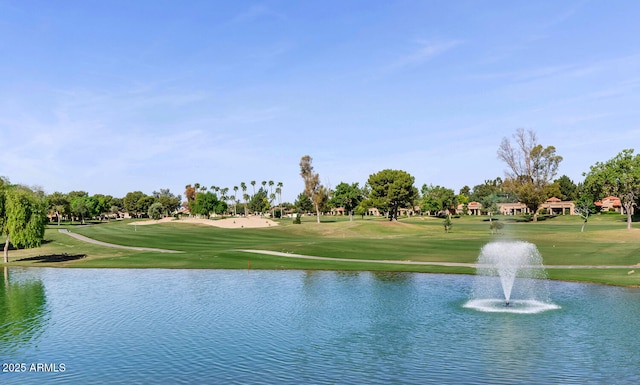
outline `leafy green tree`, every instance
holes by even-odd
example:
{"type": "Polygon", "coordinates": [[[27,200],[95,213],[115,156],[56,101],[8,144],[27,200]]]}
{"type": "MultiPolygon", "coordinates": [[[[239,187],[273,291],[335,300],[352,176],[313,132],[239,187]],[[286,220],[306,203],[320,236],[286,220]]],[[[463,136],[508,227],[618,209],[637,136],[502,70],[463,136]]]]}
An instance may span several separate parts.
{"type": "Polygon", "coordinates": [[[140,215],[147,214],[151,205],[155,202],[155,199],[151,196],[144,194],[136,203],[136,212],[140,215]]]}
{"type": "Polygon", "coordinates": [[[342,182],[337,185],[333,192],[330,202],[335,207],[343,207],[348,213],[351,222],[353,219],[353,212],[363,199],[363,195],[358,183],[349,184],[342,182]]]}
{"type": "Polygon", "coordinates": [[[112,198],[111,202],[111,206],[109,210],[109,213],[113,215],[118,215],[118,213],[124,211],[124,207],[123,200],[122,198],[112,198]]]}
{"type": "Polygon", "coordinates": [[[128,192],[123,199],[123,203],[125,211],[129,213],[130,216],[134,217],[138,217],[140,213],[145,212],[147,210],[140,211],[141,206],[137,203],[146,196],[143,192],[139,191],[135,191],[133,192],[128,192]]]}
{"type": "Polygon", "coordinates": [[[369,176],[368,181],[368,185],[371,189],[369,197],[373,206],[382,212],[387,212],[390,220],[397,220],[398,210],[401,207],[413,207],[414,203],[418,196],[418,192],[414,185],[414,177],[402,170],[397,170],[385,169],[369,176]]]}
{"type": "Polygon", "coordinates": [[[354,214],[361,216],[364,220],[364,217],[367,213],[369,208],[368,205],[368,200],[364,199],[366,200],[364,200],[358,204],[354,210],[354,214]]]}
{"type": "Polygon", "coordinates": [[[5,235],[4,258],[4,262],[8,264],[8,252],[10,243],[16,247],[24,247],[28,248],[40,246],[43,238],[47,219],[47,204],[43,194],[39,194],[26,187],[17,185],[13,187],[4,181],[0,187],[0,233],[5,235]]]}
{"type": "Polygon", "coordinates": [[[577,186],[567,175],[563,175],[554,181],[558,186],[560,191],[560,196],[556,196],[560,199],[564,201],[573,201],[578,198],[577,193],[577,186]]]}
{"type": "Polygon", "coordinates": [[[453,225],[451,220],[451,216],[449,213],[445,218],[443,223],[444,227],[446,233],[449,233],[453,225]]]}
{"type": "Polygon", "coordinates": [[[155,202],[149,207],[148,214],[149,218],[156,220],[160,219],[165,215],[166,211],[163,205],[159,202],[155,202]]]}
{"type": "Polygon", "coordinates": [[[71,209],[72,215],[76,216],[80,218],[81,223],[85,224],[85,218],[91,217],[93,212],[95,211],[95,205],[96,201],[87,196],[82,197],[76,197],[72,198],[71,203],[71,209]]]}
{"type": "Polygon", "coordinates": [[[70,202],[67,195],[60,192],[54,192],[47,197],[49,208],[49,213],[55,215],[57,220],[58,226],[60,226],[60,222],[63,215],[70,212],[70,202]]]}
{"type": "Polygon", "coordinates": [[[100,194],[96,194],[90,197],[94,203],[93,206],[93,216],[100,215],[98,216],[102,217],[108,214],[112,205],[111,203],[113,196],[100,194]]]}
{"type": "Polygon", "coordinates": [[[460,190],[459,194],[455,196],[455,200],[459,206],[459,204],[463,204],[463,209],[461,214],[466,215],[467,213],[468,206],[470,201],[469,197],[470,193],[470,189],[468,186],[464,186],[463,189],[460,190]]]}
{"type": "Polygon", "coordinates": [[[510,196],[504,192],[502,185],[503,185],[503,180],[499,177],[493,180],[487,180],[482,184],[474,186],[474,187],[470,196],[470,201],[475,201],[481,203],[484,211],[497,213],[497,203],[513,202],[517,201],[514,195],[510,196]]]}
{"type": "Polygon", "coordinates": [[[503,139],[497,153],[499,159],[505,162],[510,169],[506,172],[507,179],[503,185],[515,194],[520,202],[524,203],[533,214],[533,222],[537,221],[537,212],[540,205],[545,202],[548,197],[545,193],[545,189],[555,176],[562,157],[556,154],[555,146],[544,147],[537,143],[537,137],[534,131],[530,130],[518,129],[513,136],[514,144],[506,138],[503,139]]]}
{"type": "Polygon", "coordinates": [[[635,205],[640,195],[640,154],[633,156],[634,149],[624,149],[613,158],[603,163],[599,162],[590,167],[590,171],[585,174],[586,178],[584,184],[586,189],[594,195],[594,197],[601,198],[607,195],[612,195],[619,198],[626,214],[627,218],[627,228],[631,230],[632,224],[632,217],[635,205]]]}
{"type": "Polygon", "coordinates": [[[553,197],[560,198],[558,199],[564,200],[562,197],[564,196],[561,190],[560,184],[558,182],[554,182],[546,185],[543,190],[545,199],[547,199],[553,197]]]}
{"type": "Polygon", "coordinates": [[[259,213],[261,214],[269,210],[269,201],[267,195],[267,191],[265,188],[261,187],[251,198],[248,205],[250,211],[255,213],[259,213]]]}
{"type": "Polygon", "coordinates": [[[444,212],[446,215],[448,210],[450,213],[457,204],[456,196],[453,190],[440,186],[428,185],[424,184],[421,189],[422,194],[420,201],[421,210],[431,213],[437,213],[444,212]]]}
{"type": "Polygon", "coordinates": [[[314,209],[313,208],[313,203],[309,197],[304,193],[300,193],[294,203],[295,210],[299,213],[304,213],[309,212],[314,209]]]}
{"type": "Polygon", "coordinates": [[[594,203],[594,199],[592,194],[583,189],[579,192],[578,199],[574,200],[575,212],[583,218],[583,224],[582,222],[581,232],[584,232],[584,230],[590,215],[596,213],[596,207],[594,203]]]}
{"type": "Polygon", "coordinates": [[[499,229],[500,230],[504,227],[503,223],[497,220],[491,220],[489,224],[490,229],[491,233],[499,233],[499,229]]]}
{"type": "Polygon", "coordinates": [[[170,192],[170,189],[161,189],[158,191],[153,191],[152,195],[154,196],[155,202],[160,203],[165,211],[164,211],[163,215],[169,215],[179,209],[181,204],[181,196],[177,194],[177,196],[170,192]]]}
{"type": "Polygon", "coordinates": [[[212,213],[221,214],[225,212],[227,208],[227,204],[223,201],[219,200],[216,194],[209,191],[210,192],[201,192],[196,195],[196,197],[191,213],[204,216],[208,218],[212,213]]]}

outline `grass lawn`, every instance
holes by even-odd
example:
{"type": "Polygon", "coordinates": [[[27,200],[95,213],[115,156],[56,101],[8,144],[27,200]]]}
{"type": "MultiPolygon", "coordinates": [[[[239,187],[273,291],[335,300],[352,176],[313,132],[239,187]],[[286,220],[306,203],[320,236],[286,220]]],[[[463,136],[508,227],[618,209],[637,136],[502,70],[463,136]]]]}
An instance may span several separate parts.
{"type": "Polygon", "coordinates": [[[174,223],[140,226],[130,226],[131,221],[115,221],[87,226],[62,225],[70,231],[105,242],[122,245],[176,250],[182,252],[174,254],[117,249],[85,243],[59,232],[55,224],[46,229],[45,242],[39,249],[10,250],[10,265],[112,268],[192,268],[233,269],[253,269],[287,269],[405,271],[474,274],[476,270],[470,267],[458,267],[308,260],[240,252],[239,249],[259,249],[315,256],[350,259],[475,263],[482,245],[495,240],[521,240],[534,243],[541,252],[549,277],[555,279],[640,287],[640,264],[636,273],[629,267],[640,263],[640,229],[627,230],[623,216],[604,215],[591,217],[584,233],[580,233],[581,219],[575,216],[560,216],[533,223],[521,221],[519,217],[498,217],[505,225],[499,234],[490,234],[487,217],[468,217],[454,218],[452,231],[445,234],[442,219],[426,217],[406,218],[394,223],[380,218],[357,219],[352,222],[343,217],[323,217],[323,223],[317,224],[314,218],[303,218],[303,225],[294,225],[290,219],[280,220],[280,226],[256,229],[225,229],[208,226],[174,223]],[[593,269],[586,266],[621,266],[615,269],[593,269]],[[571,269],[553,269],[553,265],[577,265],[571,269]]]}

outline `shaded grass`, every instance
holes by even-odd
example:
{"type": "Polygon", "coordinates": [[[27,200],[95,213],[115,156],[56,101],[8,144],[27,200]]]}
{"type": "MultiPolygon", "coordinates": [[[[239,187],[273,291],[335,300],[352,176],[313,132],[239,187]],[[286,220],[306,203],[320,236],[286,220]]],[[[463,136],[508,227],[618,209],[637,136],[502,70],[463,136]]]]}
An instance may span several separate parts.
{"type": "Polygon", "coordinates": [[[496,240],[522,240],[534,243],[542,254],[545,265],[620,265],[621,269],[548,269],[549,278],[632,286],[640,284],[640,274],[628,274],[630,268],[621,268],[640,263],[640,233],[638,229],[626,230],[624,221],[614,216],[604,216],[591,219],[584,233],[579,232],[582,223],[579,217],[550,217],[539,223],[518,222],[517,218],[499,217],[506,227],[498,234],[490,234],[487,217],[465,217],[454,219],[452,232],[445,234],[442,219],[421,217],[392,222],[379,218],[359,219],[349,223],[348,218],[331,218],[331,222],[316,224],[314,218],[304,218],[303,225],[293,225],[290,220],[280,220],[280,226],[260,229],[224,229],[207,226],[178,223],[141,226],[129,226],[127,220],[86,226],[70,226],[69,230],[101,241],[120,245],[178,250],[181,254],[167,254],[108,248],[83,242],[58,232],[58,226],[50,226],[46,232],[46,243],[39,249],[11,251],[11,265],[40,266],[146,268],[203,268],[248,269],[280,269],[401,271],[475,274],[475,269],[463,267],[376,264],[345,261],[317,261],[244,253],[237,249],[258,249],[327,257],[351,259],[409,260],[413,261],[474,263],[483,245],[496,240]],[[46,255],[88,255],[80,259],[47,260],[46,255]]]}

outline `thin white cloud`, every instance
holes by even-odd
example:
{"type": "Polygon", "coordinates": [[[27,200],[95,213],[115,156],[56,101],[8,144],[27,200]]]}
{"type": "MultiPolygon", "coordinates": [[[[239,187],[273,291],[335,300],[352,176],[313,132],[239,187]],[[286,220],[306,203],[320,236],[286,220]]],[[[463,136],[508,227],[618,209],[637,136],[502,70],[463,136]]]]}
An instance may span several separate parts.
{"type": "Polygon", "coordinates": [[[268,7],[264,5],[253,5],[246,10],[236,15],[231,21],[232,24],[239,23],[244,23],[251,22],[264,17],[276,18],[281,20],[286,19],[285,15],[274,11],[268,7]]]}
{"type": "Polygon", "coordinates": [[[388,71],[400,70],[409,67],[418,66],[448,51],[461,44],[462,42],[458,40],[446,40],[442,41],[426,40],[417,40],[414,43],[411,51],[402,55],[392,62],[386,69],[388,71]]]}

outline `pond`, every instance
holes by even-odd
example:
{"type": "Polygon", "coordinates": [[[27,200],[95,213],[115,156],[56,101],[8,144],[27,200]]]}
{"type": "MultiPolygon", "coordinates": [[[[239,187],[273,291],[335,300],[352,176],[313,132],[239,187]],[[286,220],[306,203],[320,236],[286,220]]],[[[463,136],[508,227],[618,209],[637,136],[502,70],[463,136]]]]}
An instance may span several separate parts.
{"type": "Polygon", "coordinates": [[[262,384],[405,383],[409,384],[446,383],[508,384],[521,383],[640,383],[640,334],[637,329],[640,318],[640,289],[557,282],[549,282],[549,290],[555,309],[534,314],[483,312],[466,307],[475,277],[469,276],[404,273],[129,269],[88,269],[6,268],[0,287],[0,384],[168,383],[258,383],[262,384]]]}

